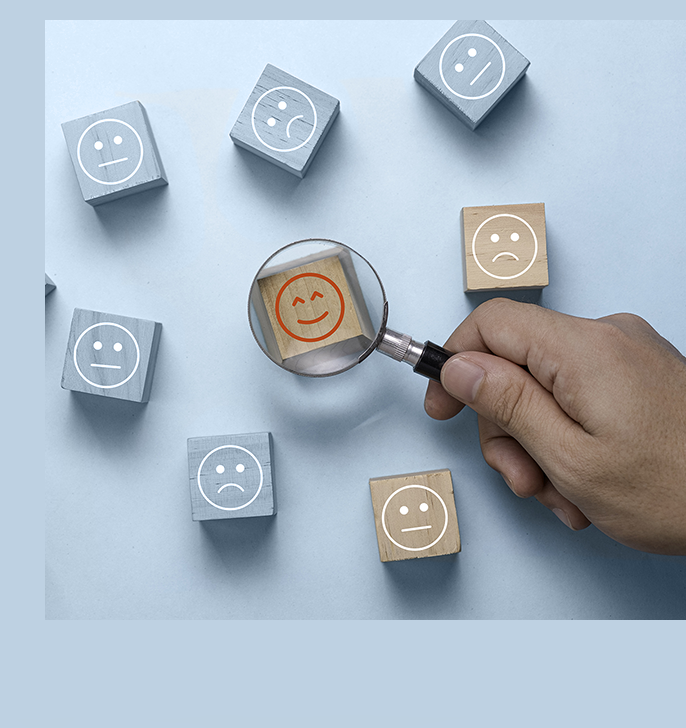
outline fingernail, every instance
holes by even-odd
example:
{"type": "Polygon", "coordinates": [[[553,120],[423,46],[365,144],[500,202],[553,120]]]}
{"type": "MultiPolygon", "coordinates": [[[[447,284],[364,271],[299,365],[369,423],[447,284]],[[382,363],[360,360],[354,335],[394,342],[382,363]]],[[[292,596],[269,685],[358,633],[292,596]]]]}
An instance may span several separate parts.
{"type": "Polygon", "coordinates": [[[466,359],[459,357],[450,361],[443,367],[442,374],[442,383],[444,387],[451,395],[464,402],[469,403],[473,402],[476,397],[479,387],[485,375],[485,371],[481,367],[466,359]]]}
{"type": "Polygon", "coordinates": [[[567,527],[573,530],[570,519],[565,511],[559,508],[555,508],[551,510],[567,527]]]}

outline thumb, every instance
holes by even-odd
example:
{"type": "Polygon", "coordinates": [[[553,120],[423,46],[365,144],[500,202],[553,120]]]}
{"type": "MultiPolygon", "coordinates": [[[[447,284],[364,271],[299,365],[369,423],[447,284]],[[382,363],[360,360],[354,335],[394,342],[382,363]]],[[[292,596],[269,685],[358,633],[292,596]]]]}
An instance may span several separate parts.
{"type": "Polygon", "coordinates": [[[441,382],[444,389],[452,396],[465,404],[512,436],[544,467],[559,457],[560,451],[568,445],[570,438],[580,438],[587,433],[563,411],[551,393],[523,368],[506,359],[482,352],[468,351],[452,356],[441,369],[441,382]]]}

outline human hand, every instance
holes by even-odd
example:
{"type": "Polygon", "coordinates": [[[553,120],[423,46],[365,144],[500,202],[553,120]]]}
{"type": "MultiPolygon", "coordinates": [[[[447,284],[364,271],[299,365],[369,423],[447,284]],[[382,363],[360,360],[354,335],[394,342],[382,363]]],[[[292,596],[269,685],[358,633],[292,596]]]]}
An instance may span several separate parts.
{"type": "Polygon", "coordinates": [[[520,497],[535,497],[575,531],[593,524],[615,540],[637,549],[663,554],[686,554],[686,359],[641,318],[624,312],[595,320],[578,318],[529,304],[494,298],[475,309],[451,335],[444,347],[457,353],[442,367],[441,382],[429,382],[424,405],[429,416],[440,420],[454,417],[466,404],[478,413],[481,447],[486,462],[501,474],[510,488],[520,497]]]}

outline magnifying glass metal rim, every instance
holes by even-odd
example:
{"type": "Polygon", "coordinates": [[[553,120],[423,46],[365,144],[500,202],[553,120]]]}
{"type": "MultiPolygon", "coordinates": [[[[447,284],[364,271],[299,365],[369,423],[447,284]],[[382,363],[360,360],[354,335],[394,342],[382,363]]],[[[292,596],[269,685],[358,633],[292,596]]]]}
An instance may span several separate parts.
{"type": "Polygon", "coordinates": [[[265,355],[275,364],[286,371],[305,377],[316,378],[330,377],[347,371],[364,360],[377,348],[384,337],[388,316],[388,302],[383,284],[376,270],[367,259],[349,246],[340,242],[326,238],[308,238],[289,243],[276,251],[264,261],[258,270],[251,283],[249,291],[247,310],[249,326],[256,342],[265,355]],[[287,249],[299,244],[319,242],[327,243],[347,249],[351,253],[364,261],[375,275],[381,291],[383,302],[382,320],[375,338],[367,349],[362,352],[357,359],[347,366],[332,372],[322,373],[311,373],[292,370],[277,363],[261,343],[254,328],[250,310],[253,290],[258,281],[258,277],[271,260],[287,249]]]}

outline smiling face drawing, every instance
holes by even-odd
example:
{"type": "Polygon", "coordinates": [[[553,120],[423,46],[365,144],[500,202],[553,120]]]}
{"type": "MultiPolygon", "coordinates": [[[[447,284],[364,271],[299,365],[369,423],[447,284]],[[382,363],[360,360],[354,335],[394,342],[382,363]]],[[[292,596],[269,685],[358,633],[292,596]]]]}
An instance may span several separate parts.
{"type": "Polygon", "coordinates": [[[140,168],[144,153],[141,137],[132,125],[117,119],[103,119],[93,123],[82,133],[77,146],[77,157],[81,170],[94,182],[104,185],[115,185],[123,183],[133,177],[140,168]]]}
{"type": "Polygon", "coordinates": [[[445,502],[437,492],[423,485],[411,484],[400,488],[392,493],[384,504],[381,516],[383,530],[391,542],[403,550],[416,552],[428,549],[438,543],[445,534],[448,524],[448,512],[445,502]]]}
{"type": "Polygon", "coordinates": [[[108,322],[91,325],[81,333],[74,346],[73,361],[78,374],[89,384],[100,389],[112,389],[127,383],[135,374],[140,364],[140,349],[137,341],[131,332],[119,324],[108,322]]]}
{"type": "Polygon", "coordinates": [[[475,33],[467,33],[459,36],[448,43],[440,56],[439,70],[442,81],[449,91],[460,98],[468,100],[477,100],[489,96],[499,88],[504,78],[506,65],[503,53],[499,46],[487,36],[475,33]]]}
{"type": "Polygon", "coordinates": [[[538,254],[538,241],[532,226],[522,218],[511,214],[500,214],[487,218],[477,229],[472,240],[472,253],[479,268],[490,277],[502,280],[516,279],[528,271],[534,263],[538,254]]]}
{"type": "Polygon", "coordinates": [[[275,310],[277,320],[282,329],[291,337],[301,342],[315,342],[322,341],[332,336],[342,323],[345,313],[345,304],[342,292],[337,284],[325,275],[314,273],[302,273],[291,278],[284,283],[276,297],[275,310]]]}
{"type": "Polygon", "coordinates": [[[280,152],[290,152],[300,149],[308,143],[314,134],[317,126],[317,112],[312,100],[303,92],[291,86],[278,86],[263,93],[254,105],[251,116],[252,128],[259,141],[270,150],[280,152]]]}
{"type": "Polygon", "coordinates": [[[252,452],[245,448],[237,445],[223,445],[212,450],[203,457],[197,472],[197,485],[204,499],[215,508],[226,511],[235,511],[246,507],[254,501],[261,491],[264,480],[264,475],[261,464],[252,452]]]}

